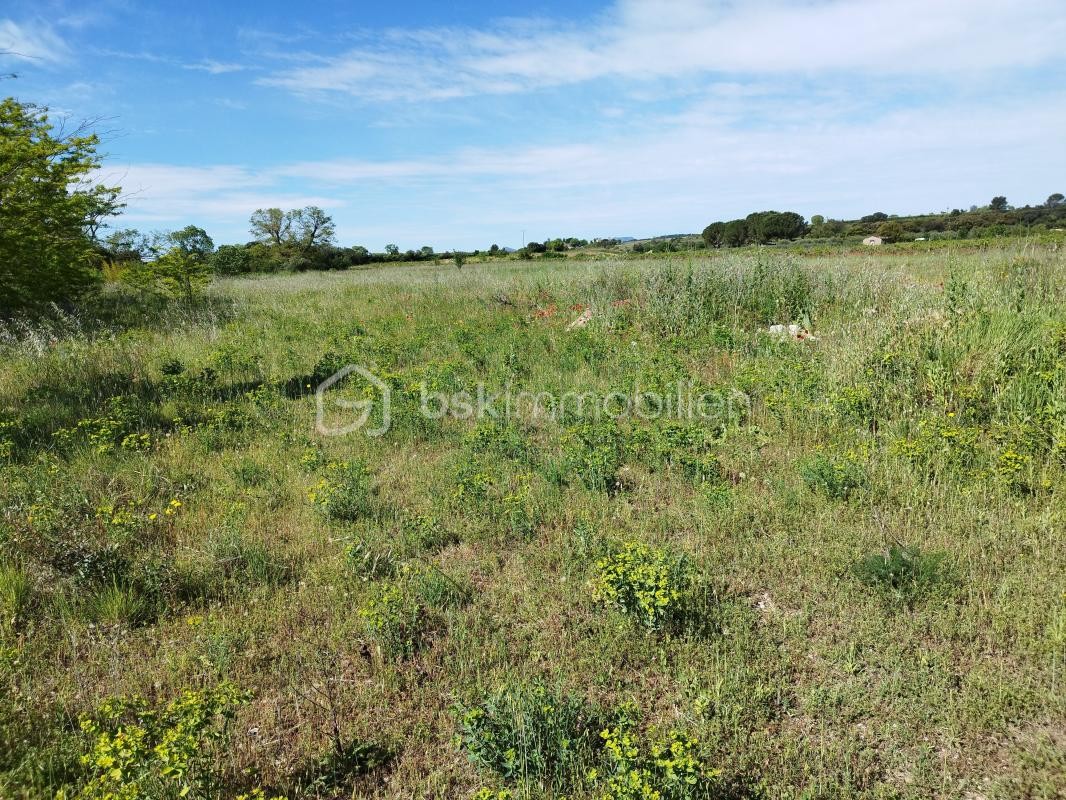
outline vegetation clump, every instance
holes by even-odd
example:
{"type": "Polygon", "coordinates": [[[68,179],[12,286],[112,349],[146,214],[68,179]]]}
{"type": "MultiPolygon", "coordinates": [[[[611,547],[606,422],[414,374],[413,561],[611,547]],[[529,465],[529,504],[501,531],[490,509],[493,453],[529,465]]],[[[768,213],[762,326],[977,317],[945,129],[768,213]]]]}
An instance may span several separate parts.
{"type": "Polygon", "coordinates": [[[456,709],[458,725],[457,742],[474,764],[512,783],[523,782],[559,792],[578,784],[592,761],[598,748],[599,720],[594,710],[582,698],[549,689],[544,683],[535,682],[528,684],[513,684],[500,689],[476,704],[456,709]]]}
{"type": "Polygon", "coordinates": [[[626,542],[613,554],[596,561],[596,573],[592,582],[592,597],[601,604],[629,616],[637,624],[649,630],[658,630],[670,623],[678,621],[683,613],[686,594],[691,582],[692,569],[687,558],[656,549],[639,542],[626,542]]]}
{"type": "Polygon", "coordinates": [[[925,552],[918,547],[892,544],[884,552],[868,555],[855,564],[854,571],[859,580],[868,586],[882,592],[884,596],[894,602],[910,606],[929,595],[939,586],[945,583],[948,578],[944,554],[925,552]]]}

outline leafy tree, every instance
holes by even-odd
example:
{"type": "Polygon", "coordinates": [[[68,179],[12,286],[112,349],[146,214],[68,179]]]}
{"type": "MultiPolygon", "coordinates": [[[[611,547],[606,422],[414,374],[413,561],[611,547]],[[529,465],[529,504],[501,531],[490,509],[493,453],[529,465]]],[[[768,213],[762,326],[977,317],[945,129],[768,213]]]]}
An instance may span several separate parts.
{"type": "Polygon", "coordinates": [[[252,272],[254,263],[250,248],[236,245],[221,245],[210,255],[210,265],[212,272],[218,275],[237,275],[252,272]]]}
{"type": "Polygon", "coordinates": [[[106,237],[102,244],[103,254],[110,263],[119,263],[131,261],[140,261],[150,254],[152,250],[151,238],[134,229],[120,229],[113,232],[106,237]]]}
{"type": "Polygon", "coordinates": [[[1053,193],[1046,199],[1045,206],[1049,208],[1054,208],[1062,205],[1066,199],[1062,193],[1053,193]]]}
{"type": "Polygon", "coordinates": [[[257,241],[281,247],[289,239],[290,233],[291,220],[280,208],[270,208],[268,209],[257,209],[250,218],[250,231],[257,241]]]}
{"type": "Polygon", "coordinates": [[[300,248],[305,254],[317,247],[331,244],[335,235],[335,228],[332,218],[317,206],[309,206],[303,209],[292,210],[286,214],[289,229],[292,242],[300,248]]]}
{"type": "Polygon", "coordinates": [[[139,237],[139,255],[135,260],[131,259],[126,262],[120,277],[123,282],[145,294],[167,297],[180,297],[188,301],[203,292],[211,278],[213,261],[213,242],[203,229],[191,225],[176,232],[154,234],[150,237],[139,237]]]}
{"type": "Polygon", "coordinates": [[[745,220],[738,219],[726,222],[723,231],[723,240],[726,245],[730,247],[737,247],[742,246],[748,242],[748,226],[745,220]]]}
{"type": "Polygon", "coordinates": [[[719,248],[724,244],[724,233],[726,224],[723,222],[713,222],[704,229],[702,233],[702,237],[708,247],[719,248]]]}
{"type": "Polygon", "coordinates": [[[398,255],[400,251],[398,245],[394,244],[387,244],[385,247],[385,253],[390,256],[394,257],[398,255]]]}
{"type": "Polygon", "coordinates": [[[156,284],[166,295],[190,300],[203,292],[211,278],[210,266],[207,259],[188,252],[177,243],[152,263],[152,270],[156,284]]]}
{"type": "Polygon", "coordinates": [[[892,220],[893,221],[882,222],[877,229],[877,235],[882,238],[885,242],[898,242],[905,238],[906,233],[902,224],[898,221],[892,220]]]}
{"type": "Polygon", "coordinates": [[[119,189],[93,183],[90,176],[102,163],[96,151],[99,139],[83,125],[69,132],[52,126],[45,109],[9,98],[0,102],[0,314],[36,309],[51,302],[65,303],[76,299],[99,280],[100,255],[92,240],[106,217],[117,213],[119,189]]]}
{"type": "Polygon", "coordinates": [[[190,225],[180,230],[172,232],[169,236],[170,242],[188,256],[195,259],[204,260],[214,251],[214,244],[210,236],[203,229],[193,225],[190,225]]]}
{"type": "Polygon", "coordinates": [[[888,214],[881,212],[877,212],[864,216],[860,218],[860,222],[866,223],[879,222],[884,221],[888,219],[888,214]]]}
{"type": "Polygon", "coordinates": [[[1006,196],[994,196],[989,204],[989,208],[994,211],[1004,212],[1010,209],[1008,203],[1006,196]]]}
{"type": "Polygon", "coordinates": [[[748,238],[763,244],[776,240],[787,240],[799,238],[805,235],[808,229],[804,218],[796,212],[787,212],[768,211],[753,213],[747,217],[748,238]]]}

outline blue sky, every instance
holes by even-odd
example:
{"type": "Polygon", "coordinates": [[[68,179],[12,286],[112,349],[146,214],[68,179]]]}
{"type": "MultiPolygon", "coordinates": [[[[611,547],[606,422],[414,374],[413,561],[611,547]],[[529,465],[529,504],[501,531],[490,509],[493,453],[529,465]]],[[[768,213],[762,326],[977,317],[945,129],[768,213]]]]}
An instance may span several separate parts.
{"type": "Polygon", "coordinates": [[[1002,193],[1014,204],[1036,203],[1066,187],[1066,9],[1062,0],[1032,0],[1017,6],[990,0],[621,0],[613,2],[545,2],[239,3],[27,2],[7,0],[0,15],[0,70],[19,74],[2,88],[22,99],[50,106],[55,117],[99,118],[108,157],[103,176],[127,190],[128,211],[117,224],[149,230],[200,224],[220,243],[247,240],[247,218],[257,207],[320,205],[335,217],[340,244],[468,249],[559,236],[650,235],[701,230],[708,222],[772,208],[847,218],[880,210],[903,213],[981,204],[1002,193]]]}

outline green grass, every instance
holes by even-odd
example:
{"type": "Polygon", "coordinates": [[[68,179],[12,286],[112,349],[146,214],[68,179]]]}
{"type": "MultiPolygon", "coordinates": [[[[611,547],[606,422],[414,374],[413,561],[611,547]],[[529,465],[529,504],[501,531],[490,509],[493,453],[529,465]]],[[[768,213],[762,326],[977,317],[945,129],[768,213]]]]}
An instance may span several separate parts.
{"type": "MultiPolygon", "coordinates": [[[[109,697],[143,698],[147,710],[232,686],[251,695],[210,721],[211,747],[183,740],[199,757],[189,797],[236,797],[262,787],[268,797],[626,797],[626,781],[668,797],[1058,798],[1066,794],[1066,477],[1066,260],[1060,247],[1016,242],[976,249],[917,248],[807,257],[771,250],[715,253],[696,258],[427,264],[219,281],[204,302],[136,313],[112,297],[71,317],[0,331],[0,796],[18,798],[78,797],[99,773],[79,759],[94,743],[76,722],[101,715],[109,697]],[[669,390],[679,382],[710,399],[706,418],[655,419],[646,396],[615,420],[572,404],[553,415],[425,418],[422,393],[501,391],[623,397],[669,390]],[[318,435],[314,386],[348,363],[370,367],[391,392],[391,428],[383,437],[318,435]],[[769,324],[802,323],[815,338],[795,343],[766,335],[769,324]],[[567,329],[581,306],[595,310],[587,327],[567,329]]],[[[137,766],[160,796],[180,793],[181,785],[149,756],[137,766]]]]}

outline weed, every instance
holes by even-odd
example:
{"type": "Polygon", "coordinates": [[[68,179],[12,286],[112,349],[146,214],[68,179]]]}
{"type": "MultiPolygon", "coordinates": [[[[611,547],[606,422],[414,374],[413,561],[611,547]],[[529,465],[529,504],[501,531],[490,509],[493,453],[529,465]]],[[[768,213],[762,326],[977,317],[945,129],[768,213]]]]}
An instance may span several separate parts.
{"type": "Polygon", "coordinates": [[[228,683],[206,690],[187,690],[163,707],[153,707],[141,698],[117,698],[105,701],[93,714],[80,717],[80,726],[88,745],[80,761],[89,775],[84,783],[70,800],[134,800],[141,797],[178,798],[196,790],[196,796],[213,796],[217,788],[217,777],[214,771],[214,755],[224,752],[229,725],[238,707],[248,702],[250,695],[228,683]]]}
{"type": "Polygon", "coordinates": [[[948,580],[944,554],[924,552],[916,546],[910,547],[893,544],[884,552],[869,555],[856,563],[853,569],[856,576],[861,582],[881,592],[886,598],[909,607],[929,595],[939,586],[948,580]]]}
{"type": "Polygon", "coordinates": [[[473,593],[470,587],[464,583],[452,578],[439,568],[430,564],[417,564],[412,568],[413,589],[426,608],[446,611],[467,605],[473,598],[473,593]]]}
{"type": "Polygon", "coordinates": [[[33,594],[31,577],[20,563],[0,563],[0,632],[9,627],[20,627],[25,621],[29,611],[33,594]]]}
{"type": "Polygon", "coordinates": [[[399,561],[397,555],[391,547],[379,547],[362,537],[358,537],[346,548],[346,558],[348,566],[356,576],[365,581],[369,581],[394,575],[398,569],[399,561]]]}
{"type": "Polygon", "coordinates": [[[427,621],[424,609],[405,590],[404,586],[395,582],[386,582],[377,585],[373,588],[369,598],[359,610],[359,615],[363,620],[368,634],[384,658],[398,660],[411,657],[420,647],[426,634],[427,621]]]}
{"type": "MultiPolygon", "coordinates": [[[[631,722],[623,721],[602,731],[606,761],[601,789],[597,796],[602,800],[644,800],[649,797],[664,800],[693,800],[714,797],[719,783],[720,771],[710,767],[700,753],[698,740],[685,732],[674,729],[661,736],[643,737],[631,722]]],[[[600,779],[599,771],[594,771],[590,777],[594,781],[600,779]]]]}
{"type": "Polygon", "coordinates": [[[510,685],[499,690],[475,705],[455,709],[458,726],[457,742],[474,764],[512,783],[524,782],[559,792],[578,782],[595,755],[599,726],[598,715],[579,697],[551,690],[542,683],[510,685]]]}
{"type": "Polygon", "coordinates": [[[588,489],[613,492],[618,488],[618,473],[623,463],[624,439],[615,420],[602,420],[579,424],[570,428],[563,437],[564,463],[567,471],[576,475],[588,489]]]}
{"type": "Polygon", "coordinates": [[[865,470],[851,458],[836,458],[818,454],[800,463],[798,468],[801,477],[811,491],[823,494],[831,499],[846,500],[854,493],[867,485],[868,479],[865,470]]]}
{"type": "Polygon", "coordinates": [[[638,542],[627,542],[614,554],[596,561],[597,573],[592,582],[592,595],[596,601],[629,616],[637,623],[650,630],[656,630],[679,619],[683,610],[683,601],[691,579],[691,569],[688,560],[638,542]]]}
{"type": "Polygon", "coordinates": [[[308,499],[326,518],[339,521],[353,521],[369,515],[372,509],[369,473],[363,464],[349,461],[329,462],[325,468],[325,475],[308,494],[308,499]]]}

